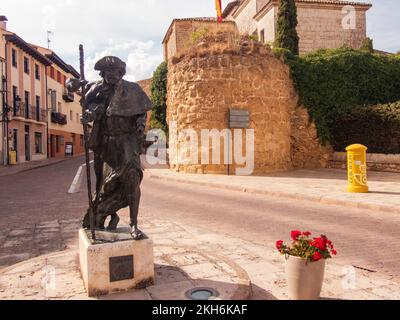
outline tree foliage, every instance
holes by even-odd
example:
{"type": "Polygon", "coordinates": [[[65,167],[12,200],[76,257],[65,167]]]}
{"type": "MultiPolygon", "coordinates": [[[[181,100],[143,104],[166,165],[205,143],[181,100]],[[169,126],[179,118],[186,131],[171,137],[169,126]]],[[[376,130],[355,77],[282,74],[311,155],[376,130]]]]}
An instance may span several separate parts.
{"type": "Polygon", "coordinates": [[[297,15],[297,9],[296,5],[295,0],[280,0],[279,6],[276,37],[275,47],[287,49],[297,56],[299,53],[299,37],[297,33],[296,28],[298,24],[297,15]]]}
{"type": "Polygon", "coordinates": [[[167,80],[168,68],[166,62],[162,62],[157,68],[153,75],[151,86],[151,99],[153,104],[153,108],[151,117],[150,122],[150,129],[162,129],[167,135],[168,127],[166,118],[167,104],[166,106],[167,92],[167,80]]]}

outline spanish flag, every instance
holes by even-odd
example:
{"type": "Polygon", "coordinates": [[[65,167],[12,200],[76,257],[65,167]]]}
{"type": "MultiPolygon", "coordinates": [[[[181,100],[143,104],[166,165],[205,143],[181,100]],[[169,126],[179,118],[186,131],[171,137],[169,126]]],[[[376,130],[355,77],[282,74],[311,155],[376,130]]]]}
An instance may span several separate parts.
{"type": "Polygon", "coordinates": [[[222,12],[222,7],[221,0],[215,0],[217,14],[217,18],[218,22],[222,22],[223,21],[222,12]]]}

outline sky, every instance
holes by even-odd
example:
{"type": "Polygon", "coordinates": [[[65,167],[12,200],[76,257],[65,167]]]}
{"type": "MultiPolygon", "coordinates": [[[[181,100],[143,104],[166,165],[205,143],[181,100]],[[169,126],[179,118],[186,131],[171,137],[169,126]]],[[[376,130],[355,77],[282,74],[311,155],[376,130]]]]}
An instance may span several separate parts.
{"type": "MultiPolygon", "coordinates": [[[[136,81],[151,77],[154,70],[163,60],[162,40],[173,18],[215,16],[215,0],[54,0],[1,0],[0,7],[0,15],[5,15],[8,19],[8,30],[16,33],[26,41],[42,46],[47,47],[47,29],[52,31],[50,47],[54,51],[68,63],[72,65],[78,70],[79,60],[78,47],[81,42],[84,46],[86,57],[86,75],[89,80],[93,80],[99,77],[93,69],[95,61],[106,55],[115,55],[127,62],[127,80],[136,81]]],[[[357,0],[361,2],[368,2],[373,4],[367,15],[367,35],[374,39],[374,48],[391,52],[400,51],[400,0],[357,0]]],[[[222,0],[224,8],[230,0],[222,0]]]]}

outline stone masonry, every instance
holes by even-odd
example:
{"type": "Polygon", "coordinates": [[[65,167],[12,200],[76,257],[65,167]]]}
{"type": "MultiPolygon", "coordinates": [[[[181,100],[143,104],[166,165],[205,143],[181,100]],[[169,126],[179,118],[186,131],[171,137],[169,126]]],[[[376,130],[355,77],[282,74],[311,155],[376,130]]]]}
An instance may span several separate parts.
{"type": "MultiPolygon", "coordinates": [[[[225,33],[210,36],[206,36],[184,53],[169,60],[167,111],[167,117],[170,124],[170,152],[180,158],[179,162],[171,160],[172,169],[192,173],[227,173],[227,164],[201,164],[201,152],[209,152],[211,160],[212,148],[211,142],[208,150],[198,148],[198,164],[193,163],[193,150],[186,148],[188,137],[179,133],[186,129],[193,129],[199,138],[201,129],[216,129],[220,132],[228,127],[228,113],[230,108],[246,110],[250,111],[250,129],[254,129],[255,144],[254,157],[254,173],[263,173],[289,170],[295,167],[319,167],[324,165],[329,158],[330,148],[319,146],[315,128],[308,120],[308,115],[305,109],[297,108],[298,98],[289,74],[289,68],[281,60],[277,59],[269,49],[257,42],[225,33]],[[172,123],[176,123],[177,135],[171,129],[172,123]]],[[[221,163],[224,163],[224,139],[221,139],[221,163]]],[[[229,167],[230,173],[234,174],[235,164],[229,167]]]]}
{"type": "MultiPolygon", "coordinates": [[[[318,49],[327,48],[337,48],[345,45],[358,49],[366,36],[366,11],[370,9],[371,4],[351,1],[327,0],[296,0],[298,23],[297,31],[300,39],[299,45],[300,49],[300,53],[307,53],[318,49]]],[[[257,34],[262,42],[269,43],[273,43],[275,39],[279,6],[279,0],[242,0],[230,4],[224,12],[224,16],[225,20],[235,22],[241,34],[257,34]]]]}

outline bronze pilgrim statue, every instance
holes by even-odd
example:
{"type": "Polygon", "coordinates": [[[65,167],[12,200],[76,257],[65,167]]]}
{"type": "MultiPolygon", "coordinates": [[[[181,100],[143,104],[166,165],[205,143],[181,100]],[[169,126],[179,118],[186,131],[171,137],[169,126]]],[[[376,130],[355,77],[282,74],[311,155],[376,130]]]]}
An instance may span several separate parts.
{"type": "Polygon", "coordinates": [[[129,206],[131,233],[133,239],[140,240],[145,236],[138,228],[138,213],[141,194],[140,187],[143,177],[143,169],[141,163],[140,156],[144,151],[145,129],[147,114],[152,108],[152,102],[138,84],[124,80],[123,77],[126,73],[126,64],[118,58],[113,56],[108,56],[99,60],[95,65],[94,69],[100,72],[101,80],[89,83],[83,79],[72,79],[68,81],[67,86],[70,91],[78,91],[80,87],[84,94],[81,101],[83,109],[82,120],[84,125],[93,122],[92,128],[88,142],[88,147],[93,151],[94,159],[94,170],[96,178],[96,189],[90,206],[86,215],[83,220],[83,227],[87,229],[91,228],[91,209],[94,216],[93,222],[96,230],[116,230],[119,220],[117,212],[121,209],[129,206]],[[110,223],[105,228],[105,220],[110,216],[110,223]]]}

